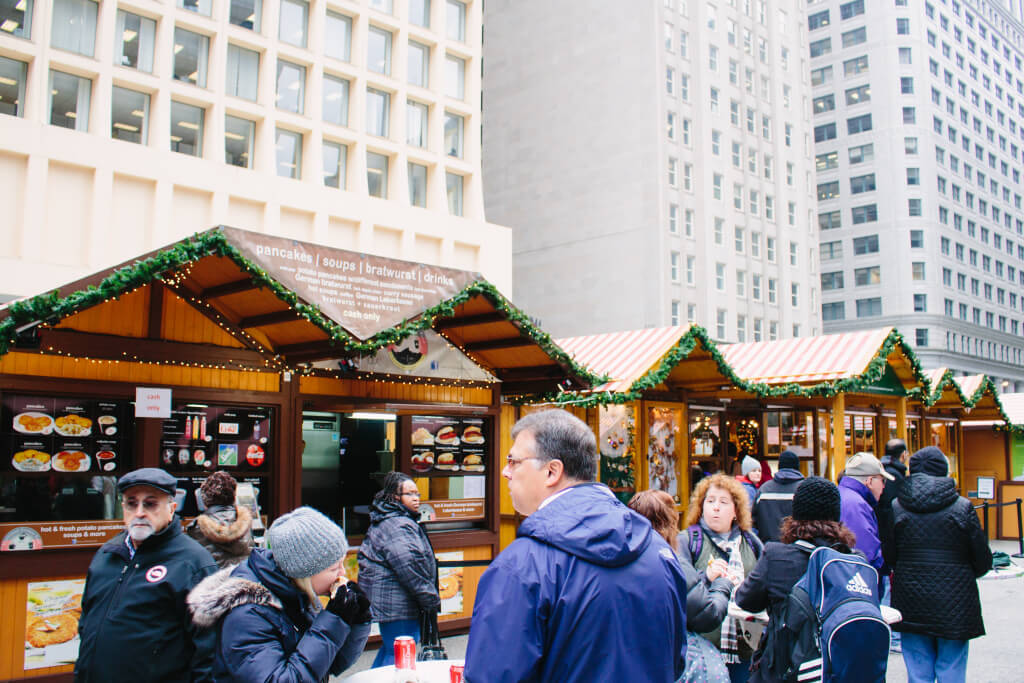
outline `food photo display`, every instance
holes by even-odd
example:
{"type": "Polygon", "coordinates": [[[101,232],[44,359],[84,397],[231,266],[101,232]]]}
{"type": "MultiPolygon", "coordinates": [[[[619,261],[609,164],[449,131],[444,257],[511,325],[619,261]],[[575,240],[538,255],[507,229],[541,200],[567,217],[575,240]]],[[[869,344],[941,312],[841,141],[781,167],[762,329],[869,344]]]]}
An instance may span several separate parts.
{"type": "Polygon", "coordinates": [[[479,474],[486,471],[486,427],[484,418],[465,418],[434,416],[412,416],[410,437],[411,451],[410,466],[417,475],[434,474],[448,476],[462,474],[479,474]]]}

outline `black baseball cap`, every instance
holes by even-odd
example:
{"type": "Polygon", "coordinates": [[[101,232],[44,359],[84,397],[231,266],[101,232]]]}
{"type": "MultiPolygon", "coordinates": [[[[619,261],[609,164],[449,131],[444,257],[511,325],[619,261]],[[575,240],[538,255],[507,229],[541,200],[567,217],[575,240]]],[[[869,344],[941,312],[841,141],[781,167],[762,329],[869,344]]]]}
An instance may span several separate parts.
{"type": "Polygon", "coordinates": [[[177,488],[177,479],[173,476],[160,468],[141,468],[126,474],[120,478],[117,485],[119,492],[123,492],[129,488],[136,486],[149,486],[174,496],[177,488]]]}

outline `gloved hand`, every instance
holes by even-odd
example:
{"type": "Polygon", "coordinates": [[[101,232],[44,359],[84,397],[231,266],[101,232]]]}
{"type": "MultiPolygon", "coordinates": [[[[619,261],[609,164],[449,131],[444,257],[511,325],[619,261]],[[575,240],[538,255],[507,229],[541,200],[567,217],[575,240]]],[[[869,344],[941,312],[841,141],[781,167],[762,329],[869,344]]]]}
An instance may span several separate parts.
{"type": "Polygon", "coordinates": [[[339,587],[327,604],[326,609],[339,617],[350,626],[369,621],[369,601],[364,592],[353,582],[339,587]]]}

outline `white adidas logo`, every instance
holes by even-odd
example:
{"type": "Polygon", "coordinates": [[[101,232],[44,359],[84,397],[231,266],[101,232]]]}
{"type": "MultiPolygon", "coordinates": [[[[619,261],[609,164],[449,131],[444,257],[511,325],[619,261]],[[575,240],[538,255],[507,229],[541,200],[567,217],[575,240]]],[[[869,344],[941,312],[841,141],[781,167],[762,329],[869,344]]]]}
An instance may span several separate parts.
{"type": "Polygon", "coordinates": [[[856,573],[846,585],[846,589],[851,592],[859,593],[864,595],[871,596],[872,592],[868,585],[863,579],[859,573],[856,573]]]}

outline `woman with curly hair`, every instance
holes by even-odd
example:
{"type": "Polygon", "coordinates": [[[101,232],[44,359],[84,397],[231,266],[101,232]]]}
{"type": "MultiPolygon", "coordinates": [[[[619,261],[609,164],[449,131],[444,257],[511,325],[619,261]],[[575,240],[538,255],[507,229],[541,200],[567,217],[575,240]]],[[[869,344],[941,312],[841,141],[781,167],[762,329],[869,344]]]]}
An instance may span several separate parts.
{"type": "Polygon", "coordinates": [[[772,635],[776,630],[777,613],[784,605],[793,587],[806,570],[810,554],[793,543],[801,539],[816,546],[833,547],[848,554],[855,543],[854,534],[840,521],[841,503],[840,493],[835,484],[821,477],[809,477],[799,484],[794,493],[792,515],[783,520],[780,542],[768,542],[759,561],[735,593],[735,600],[741,608],[750,612],[758,612],[768,609],[769,625],[753,660],[751,681],[781,681],[777,674],[769,670],[769,662],[763,658],[765,652],[770,651],[772,635]]]}
{"type": "MultiPolygon", "coordinates": [[[[761,555],[763,544],[752,531],[752,520],[748,496],[740,482],[724,473],[718,473],[700,481],[692,494],[685,521],[686,530],[679,535],[679,555],[682,562],[692,564],[709,583],[721,576],[728,576],[734,586],[739,585],[753,569],[761,555]]],[[[734,683],[742,683],[748,679],[750,660],[754,649],[742,638],[742,629],[736,619],[727,617],[720,627],[699,633],[720,650],[729,670],[730,680],[734,683]]]]}
{"type": "MultiPolygon", "coordinates": [[[[729,681],[728,673],[721,655],[709,641],[697,634],[697,631],[710,631],[718,628],[726,616],[733,585],[724,574],[709,582],[704,571],[699,574],[690,563],[680,560],[687,587],[686,611],[687,643],[685,672],[681,680],[720,683],[729,681]]],[[[629,507],[650,521],[654,530],[664,538],[678,555],[679,549],[678,531],[679,515],[672,497],[664,491],[653,489],[639,492],[627,503],[629,507]]]]}

